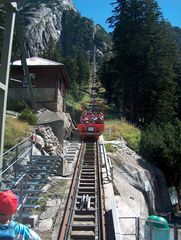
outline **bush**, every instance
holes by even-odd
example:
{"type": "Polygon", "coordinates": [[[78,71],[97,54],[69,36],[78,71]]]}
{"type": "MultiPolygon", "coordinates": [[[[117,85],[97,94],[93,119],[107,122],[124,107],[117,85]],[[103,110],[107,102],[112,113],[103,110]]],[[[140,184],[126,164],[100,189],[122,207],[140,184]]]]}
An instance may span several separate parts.
{"type": "Polygon", "coordinates": [[[28,108],[27,102],[26,104],[23,100],[18,101],[10,100],[9,99],[7,109],[15,111],[20,112],[27,108],[28,108]]]}
{"type": "Polygon", "coordinates": [[[178,120],[171,124],[172,123],[167,123],[163,125],[157,125],[153,123],[148,126],[144,131],[143,130],[141,136],[140,149],[140,153],[148,160],[155,164],[160,168],[163,170],[167,179],[170,184],[177,184],[174,179],[176,179],[177,174],[177,178],[176,182],[181,177],[180,170],[181,172],[181,165],[180,161],[181,155],[181,150],[180,146],[181,138],[181,122],[178,120]]]}
{"type": "Polygon", "coordinates": [[[21,112],[18,118],[27,122],[31,125],[35,125],[37,123],[37,119],[36,115],[32,112],[33,111],[27,108],[22,111],[21,112]]]}

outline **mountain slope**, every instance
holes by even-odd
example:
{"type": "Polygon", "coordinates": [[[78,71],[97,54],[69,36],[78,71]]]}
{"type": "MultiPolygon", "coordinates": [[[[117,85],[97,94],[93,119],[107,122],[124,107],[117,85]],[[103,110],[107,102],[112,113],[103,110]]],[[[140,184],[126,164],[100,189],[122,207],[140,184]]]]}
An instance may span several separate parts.
{"type": "Polygon", "coordinates": [[[71,1],[55,0],[54,1],[40,0],[36,2],[32,0],[27,0],[19,2],[19,7],[20,15],[22,25],[24,29],[26,42],[27,42],[27,48],[31,56],[38,55],[46,50],[47,50],[47,46],[50,39],[51,38],[58,42],[60,37],[62,29],[62,25],[61,21],[62,19],[62,15],[65,10],[74,9],[72,10],[77,11],[75,10],[71,1]]]}
{"type": "MultiPolygon", "coordinates": [[[[82,48],[86,51],[92,51],[92,43],[93,21],[80,15],[75,8],[71,0],[40,0],[36,2],[32,0],[19,1],[19,6],[21,22],[24,29],[27,46],[28,51],[31,56],[42,55],[47,52],[52,42],[59,43],[62,50],[62,55],[69,55],[68,51],[77,45],[82,48]]],[[[108,51],[111,40],[110,35],[104,31],[104,30],[101,26],[97,26],[97,30],[98,36],[96,40],[100,54],[102,54],[108,51]]]]}

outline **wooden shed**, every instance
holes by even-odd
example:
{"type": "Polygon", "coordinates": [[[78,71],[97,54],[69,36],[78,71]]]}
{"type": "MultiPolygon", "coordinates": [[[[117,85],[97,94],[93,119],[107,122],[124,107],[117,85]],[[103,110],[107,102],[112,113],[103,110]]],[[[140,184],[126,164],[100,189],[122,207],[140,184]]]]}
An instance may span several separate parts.
{"type": "MultiPolygon", "coordinates": [[[[60,63],[45,59],[37,57],[27,58],[27,63],[29,70],[35,101],[38,107],[42,107],[47,108],[52,111],[61,112],[65,111],[65,97],[66,91],[69,87],[68,78],[65,67],[62,63],[60,63]]],[[[11,65],[10,80],[8,98],[9,101],[18,101],[20,100],[29,101],[30,96],[28,90],[26,81],[24,77],[23,71],[20,59],[11,65]]]]}

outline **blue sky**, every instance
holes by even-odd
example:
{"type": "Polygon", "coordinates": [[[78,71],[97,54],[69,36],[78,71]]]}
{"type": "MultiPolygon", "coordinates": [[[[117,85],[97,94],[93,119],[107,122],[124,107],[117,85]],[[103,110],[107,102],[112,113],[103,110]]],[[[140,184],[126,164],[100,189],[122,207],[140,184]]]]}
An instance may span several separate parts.
{"type": "MultiPolygon", "coordinates": [[[[73,0],[74,4],[83,17],[84,16],[85,16],[95,21],[95,23],[101,24],[107,31],[111,31],[108,29],[108,25],[105,23],[106,19],[112,15],[112,12],[113,8],[111,5],[112,2],[115,2],[115,0],[73,0]]],[[[162,11],[164,18],[171,22],[172,25],[181,27],[181,0],[158,0],[159,5],[162,11]]]]}

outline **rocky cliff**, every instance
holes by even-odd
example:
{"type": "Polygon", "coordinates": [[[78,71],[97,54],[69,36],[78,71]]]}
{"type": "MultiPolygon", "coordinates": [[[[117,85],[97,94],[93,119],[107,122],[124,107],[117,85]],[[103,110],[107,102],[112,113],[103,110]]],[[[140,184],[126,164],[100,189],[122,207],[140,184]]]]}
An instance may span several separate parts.
{"type": "Polygon", "coordinates": [[[39,54],[46,50],[50,37],[56,41],[59,41],[62,29],[62,24],[61,22],[63,11],[67,10],[72,9],[76,11],[74,8],[71,0],[53,0],[55,1],[40,0],[36,2],[32,0],[19,1],[19,8],[21,21],[23,28],[24,26],[25,37],[27,44],[27,48],[30,55],[34,56],[39,54]]]}
{"type": "Polygon", "coordinates": [[[172,211],[172,207],[167,188],[165,179],[162,172],[157,168],[149,163],[126,146],[126,144],[124,140],[120,141],[111,142],[117,149],[116,153],[113,154],[109,154],[114,166],[113,169],[113,173],[114,183],[116,186],[120,195],[120,201],[122,202],[122,216],[126,215],[127,217],[130,216],[146,218],[149,214],[153,214],[157,213],[162,214],[168,214],[172,211]],[[123,206],[124,201],[124,208],[123,206]]]}
{"type": "MultiPolygon", "coordinates": [[[[86,30],[83,34],[89,35],[89,37],[92,37],[93,22],[89,19],[83,17],[78,13],[73,4],[72,0],[41,0],[37,1],[29,0],[24,1],[20,1],[18,6],[20,14],[21,23],[24,29],[25,37],[28,51],[31,56],[41,56],[49,50],[47,49],[52,47],[52,41],[54,44],[59,43],[62,52],[66,52],[65,47],[69,47],[73,44],[80,46],[80,42],[84,41],[85,43],[89,42],[87,38],[82,39],[81,31],[86,28],[86,30]],[[63,43],[70,43],[68,46],[63,43]],[[69,33],[67,36],[67,31],[69,33]],[[70,16],[75,15],[72,17],[70,16]]],[[[110,39],[109,35],[98,25],[97,30],[99,34],[97,41],[99,44],[99,51],[102,52],[107,51],[110,39]],[[99,43],[102,42],[102,44],[99,43]]],[[[87,51],[90,50],[88,45],[88,49],[84,49],[87,51]]]]}

